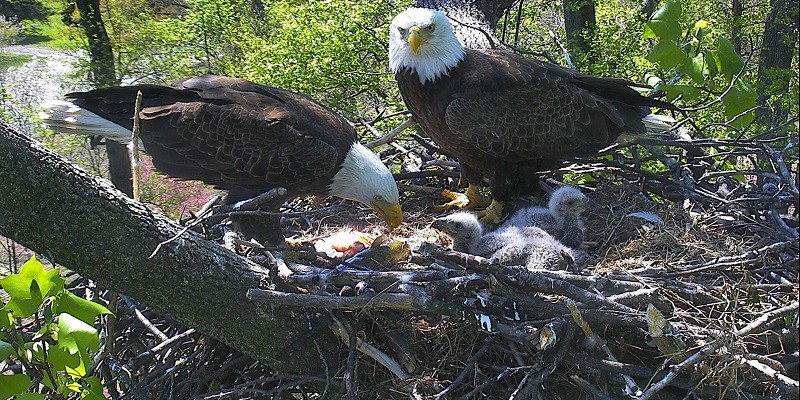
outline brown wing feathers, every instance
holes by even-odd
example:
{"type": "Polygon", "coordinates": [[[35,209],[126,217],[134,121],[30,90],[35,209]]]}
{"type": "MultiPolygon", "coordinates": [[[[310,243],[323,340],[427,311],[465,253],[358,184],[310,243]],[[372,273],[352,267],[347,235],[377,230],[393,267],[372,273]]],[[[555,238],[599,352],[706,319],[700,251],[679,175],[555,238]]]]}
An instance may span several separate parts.
{"type": "Polygon", "coordinates": [[[450,104],[447,110],[447,121],[453,132],[482,150],[508,160],[534,159],[588,155],[611,143],[623,132],[644,133],[645,128],[640,119],[650,113],[649,107],[675,109],[671,104],[641,96],[637,91],[629,87],[633,83],[620,79],[591,77],[571,70],[504,52],[486,50],[482,51],[468,50],[466,60],[452,72],[464,71],[475,76],[458,77],[470,83],[450,104]]]}
{"type": "Polygon", "coordinates": [[[67,95],[77,104],[130,130],[136,91],[143,92],[142,127],[141,137],[146,149],[153,157],[156,168],[168,175],[179,178],[200,180],[224,189],[236,187],[264,190],[280,185],[301,194],[323,194],[357,135],[340,116],[302,95],[255,84],[239,79],[206,75],[181,81],[170,87],[143,85],[105,89],[67,95]]]}

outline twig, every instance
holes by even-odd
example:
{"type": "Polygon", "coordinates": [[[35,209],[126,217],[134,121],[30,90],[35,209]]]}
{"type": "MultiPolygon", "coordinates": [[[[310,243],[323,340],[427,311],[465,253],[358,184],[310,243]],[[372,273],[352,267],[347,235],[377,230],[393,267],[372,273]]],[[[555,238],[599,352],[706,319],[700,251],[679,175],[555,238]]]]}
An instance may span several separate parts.
{"type": "MultiPolygon", "coordinates": [[[[370,142],[365,145],[366,147],[371,149],[376,147],[387,143],[393,140],[396,136],[415,123],[413,117],[408,117],[405,121],[388,133],[370,142]]],[[[372,128],[370,125],[365,122],[365,127],[372,128]]]]}
{"type": "MultiPolygon", "coordinates": [[[[650,386],[639,398],[639,400],[647,400],[669,384],[672,380],[676,378],[680,372],[686,368],[695,364],[727,343],[727,338],[719,338],[710,344],[705,346],[682,362],[670,367],[670,372],[659,381],[650,386]]],[[[798,311],[798,301],[787,306],[772,310],[762,315],[741,329],[733,332],[733,336],[740,338],[747,335],[760,333],[759,329],[768,322],[773,319],[798,311]]]]}
{"type": "Polygon", "coordinates": [[[488,351],[491,347],[491,337],[486,337],[480,349],[472,355],[456,378],[449,386],[440,392],[434,395],[434,399],[438,400],[448,395],[460,385],[465,380],[467,376],[472,370],[474,366],[488,351]]]}
{"type": "MultiPolygon", "coordinates": [[[[411,376],[403,370],[401,365],[396,361],[381,351],[357,337],[355,337],[356,345],[356,349],[384,366],[398,378],[402,380],[408,380],[411,376]]],[[[342,324],[338,320],[334,319],[334,324],[329,325],[329,328],[339,337],[346,342],[350,344],[350,336],[342,324]]]]}
{"type": "MultiPolygon", "coordinates": [[[[571,300],[567,300],[566,303],[575,322],[581,329],[584,333],[585,337],[593,342],[603,350],[609,360],[616,362],[618,360],[608,347],[605,341],[599,335],[595,334],[589,325],[584,320],[575,303],[571,300]]],[[[625,374],[622,374],[623,379],[626,383],[625,394],[637,395],[641,394],[638,384],[629,376],[625,374]]]]}
{"type": "Polygon", "coordinates": [[[763,257],[769,254],[779,252],[793,245],[797,246],[797,239],[793,240],[780,242],[770,244],[755,250],[751,250],[739,255],[719,257],[715,260],[699,264],[693,264],[683,267],[681,271],[666,274],[669,276],[684,276],[694,274],[712,269],[745,264],[763,259],[763,257]]]}
{"type": "Polygon", "coordinates": [[[144,316],[138,308],[137,304],[133,300],[128,297],[124,295],[119,295],[123,300],[134,313],[139,321],[150,331],[162,342],[168,340],[169,337],[165,334],[152,323],[149,319],[144,316]]]}
{"type": "Polygon", "coordinates": [[[130,144],[132,175],[132,181],[133,199],[137,201],[141,201],[141,166],[139,146],[140,134],[140,114],[142,106],[142,99],[143,95],[141,91],[137,91],[133,119],[132,139],[130,144]]]}

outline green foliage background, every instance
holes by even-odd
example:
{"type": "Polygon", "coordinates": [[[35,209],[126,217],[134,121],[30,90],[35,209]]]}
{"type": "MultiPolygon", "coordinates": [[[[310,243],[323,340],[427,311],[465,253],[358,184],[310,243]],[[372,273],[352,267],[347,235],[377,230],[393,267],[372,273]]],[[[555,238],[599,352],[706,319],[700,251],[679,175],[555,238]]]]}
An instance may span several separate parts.
{"type": "Polygon", "coordinates": [[[142,1],[108,0],[106,22],[114,42],[120,74],[145,80],[166,83],[188,76],[211,72],[216,74],[234,76],[309,94],[340,111],[352,120],[360,118],[372,119],[389,108],[394,109],[400,106],[399,97],[386,65],[389,16],[408,5],[406,1],[395,3],[364,1],[284,1],[263,2],[263,9],[253,7],[254,2],[246,0],[188,0],[185,9],[172,10],[156,9],[142,1]]]}

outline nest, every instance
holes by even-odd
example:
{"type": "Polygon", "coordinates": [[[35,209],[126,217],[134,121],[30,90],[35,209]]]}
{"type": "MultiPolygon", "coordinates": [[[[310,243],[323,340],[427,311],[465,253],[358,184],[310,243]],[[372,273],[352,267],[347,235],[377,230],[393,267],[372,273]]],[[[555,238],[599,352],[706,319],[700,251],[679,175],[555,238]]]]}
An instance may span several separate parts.
{"type": "MultiPolygon", "coordinates": [[[[447,250],[448,239],[430,228],[442,188],[457,189],[457,170],[431,153],[432,146],[415,137],[381,154],[388,164],[401,165],[407,223],[357,257],[312,247],[314,243],[344,231],[364,233],[367,243],[384,231],[376,217],[338,200],[321,209],[309,209],[306,202],[296,200],[283,222],[296,247],[269,249],[243,241],[218,226],[205,229],[210,237],[275,270],[282,290],[250,289],[251,301],[315,309],[342,343],[342,367],[323,376],[301,376],[277,371],[214,340],[137,305],[133,300],[122,297],[115,325],[106,327],[116,337],[112,355],[100,367],[112,396],[132,398],[354,398],[579,398],[796,398],[798,391],[798,313],[797,164],[787,166],[782,156],[796,153],[796,141],[789,140],[782,151],[771,150],[776,140],[661,142],[656,152],[650,143],[635,143],[608,151],[613,157],[582,161],[550,174],[557,178],[593,176],[579,186],[597,205],[584,216],[594,262],[582,272],[527,270],[519,266],[494,264],[481,257],[447,250]],[[747,165],[736,171],[720,171],[723,159],[739,151],[772,161],[770,171],[747,165]],[[662,171],[645,165],[654,160],[661,161],[662,171]],[[748,177],[744,180],[731,179],[733,173],[748,177]]],[[[78,290],[85,282],[77,278],[72,285],[78,290]]]]}

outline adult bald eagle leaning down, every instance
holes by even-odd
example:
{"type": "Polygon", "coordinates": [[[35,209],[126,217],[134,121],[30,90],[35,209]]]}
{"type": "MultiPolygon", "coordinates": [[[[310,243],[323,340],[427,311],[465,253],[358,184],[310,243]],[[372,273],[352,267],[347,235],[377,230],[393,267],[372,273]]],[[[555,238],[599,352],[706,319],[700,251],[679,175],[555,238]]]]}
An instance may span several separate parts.
{"type": "Polygon", "coordinates": [[[393,18],[390,30],[389,57],[390,70],[395,73],[402,97],[416,120],[431,139],[443,150],[459,160],[462,180],[468,183],[467,196],[471,206],[480,206],[482,199],[478,189],[484,177],[488,178],[493,199],[481,218],[483,222],[498,222],[503,216],[503,203],[512,197],[533,194],[537,189],[536,172],[559,166],[565,158],[591,155],[614,142],[621,133],[646,133],[646,127],[642,119],[652,113],[649,107],[676,109],[671,104],[645,97],[629,87],[636,84],[622,79],[592,77],[558,66],[523,57],[506,51],[465,49],[456,38],[445,14],[435,10],[411,8],[393,18]]]}
{"type": "MultiPolygon", "coordinates": [[[[286,199],[306,195],[330,195],[360,202],[369,206],[393,228],[403,221],[397,186],[391,173],[376,154],[358,142],[355,130],[343,117],[304,95],[228,77],[206,75],[180,81],[171,86],[141,85],[108,88],[68,94],[71,102],[57,101],[44,104],[43,120],[55,131],[103,136],[123,142],[130,141],[136,93],[142,91],[141,139],[156,168],[170,177],[202,181],[228,191],[227,202],[231,203],[250,198],[276,187],[285,187],[289,192],[267,208],[275,211],[286,199]]],[[[279,218],[242,219],[240,227],[245,235],[270,243],[282,241],[279,218]]]]}

